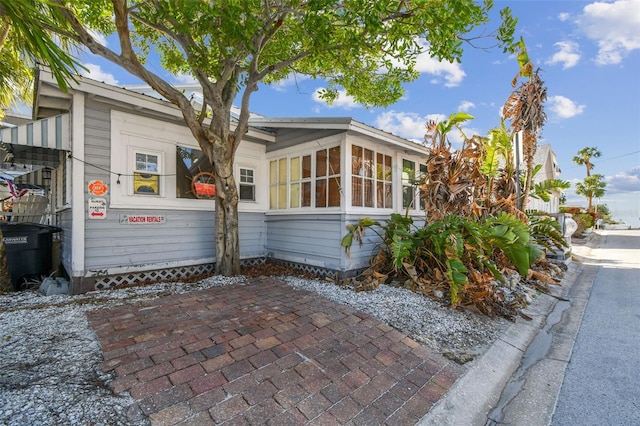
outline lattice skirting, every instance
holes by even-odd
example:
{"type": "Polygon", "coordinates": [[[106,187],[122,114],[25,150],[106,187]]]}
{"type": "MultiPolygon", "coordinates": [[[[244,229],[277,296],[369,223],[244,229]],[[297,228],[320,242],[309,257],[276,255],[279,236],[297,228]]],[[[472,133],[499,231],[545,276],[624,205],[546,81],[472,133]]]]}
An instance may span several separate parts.
{"type": "MultiPolygon", "coordinates": [[[[95,278],[95,290],[102,290],[121,286],[132,285],[145,282],[177,281],[189,277],[214,273],[215,264],[205,264],[201,265],[197,265],[148,271],[135,272],[119,275],[112,275],[95,278]]],[[[274,259],[261,258],[242,259],[241,266],[255,266],[270,262],[282,265],[321,277],[329,277],[340,279],[350,276],[357,275],[358,271],[337,271],[325,268],[293,262],[274,259]]]]}
{"type": "MultiPolygon", "coordinates": [[[[214,272],[215,264],[204,264],[198,265],[164,269],[131,273],[123,275],[113,275],[96,278],[95,285],[95,290],[102,290],[118,286],[129,285],[145,282],[177,281],[184,278],[200,275],[213,274],[214,272]]],[[[253,266],[265,263],[266,258],[254,258],[241,260],[241,266],[253,266]]]]}
{"type": "Polygon", "coordinates": [[[319,277],[330,277],[334,278],[339,277],[340,273],[341,272],[329,269],[311,265],[302,264],[294,262],[275,259],[268,259],[268,262],[275,264],[281,265],[295,269],[303,272],[312,274],[319,277]]]}

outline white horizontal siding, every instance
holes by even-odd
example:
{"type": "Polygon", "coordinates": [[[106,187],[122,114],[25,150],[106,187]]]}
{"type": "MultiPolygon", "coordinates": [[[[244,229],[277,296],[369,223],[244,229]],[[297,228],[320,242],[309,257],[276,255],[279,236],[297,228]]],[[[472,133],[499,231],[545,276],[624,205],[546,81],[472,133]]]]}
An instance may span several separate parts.
{"type": "Polygon", "coordinates": [[[267,216],[267,252],[270,257],[277,259],[311,265],[336,270],[343,270],[343,255],[340,245],[342,230],[342,217],[338,214],[320,214],[316,215],[287,215],[267,216]]]}

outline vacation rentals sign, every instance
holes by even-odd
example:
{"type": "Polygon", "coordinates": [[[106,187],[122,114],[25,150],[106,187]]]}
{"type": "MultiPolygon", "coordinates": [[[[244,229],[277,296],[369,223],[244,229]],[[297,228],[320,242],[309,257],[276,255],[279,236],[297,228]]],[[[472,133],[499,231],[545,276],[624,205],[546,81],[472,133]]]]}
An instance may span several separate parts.
{"type": "Polygon", "coordinates": [[[119,224],[162,224],[166,223],[166,216],[162,215],[128,215],[122,214],[119,218],[119,224]]]}

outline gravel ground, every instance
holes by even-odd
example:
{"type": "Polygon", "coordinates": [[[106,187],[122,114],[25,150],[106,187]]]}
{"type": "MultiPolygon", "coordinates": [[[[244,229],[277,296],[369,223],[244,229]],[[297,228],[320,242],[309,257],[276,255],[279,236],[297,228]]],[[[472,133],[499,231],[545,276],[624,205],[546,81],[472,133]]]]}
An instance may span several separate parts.
{"type": "MultiPolygon", "coordinates": [[[[113,394],[107,386],[112,377],[103,373],[99,367],[102,357],[97,339],[86,319],[85,312],[216,286],[247,283],[244,277],[229,278],[214,276],[195,283],[166,283],[89,293],[77,296],[58,295],[44,296],[34,290],[0,296],[0,425],[144,425],[148,422],[131,423],[127,420],[126,408],[134,402],[128,394],[113,394]]],[[[460,361],[466,361],[482,353],[510,323],[503,319],[491,319],[468,312],[453,310],[435,301],[404,289],[383,285],[374,291],[357,293],[325,281],[289,275],[279,277],[293,287],[316,292],[328,298],[372,314],[382,321],[400,330],[430,348],[460,361]]]]}

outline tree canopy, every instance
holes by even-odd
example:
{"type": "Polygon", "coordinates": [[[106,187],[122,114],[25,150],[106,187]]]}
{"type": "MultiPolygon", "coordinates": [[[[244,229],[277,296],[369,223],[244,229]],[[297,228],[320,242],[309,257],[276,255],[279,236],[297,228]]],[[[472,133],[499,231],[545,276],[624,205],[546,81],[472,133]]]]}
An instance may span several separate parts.
{"type": "Polygon", "coordinates": [[[573,157],[572,161],[578,165],[585,165],[586,169],[586,174],[588,178],[592,174],[590,173],[594,166],[590,159],[595,158],[600,158],[601,154],[597,147],[586,147],[578,151],[577,155],[573,157]]]}
{"type": "Polygon", "coordinates": [[[594,174],[586,177],[583,182],[576,183],[576,194],[581,195],[586,197],[588,201],[588,206],[587,210],[590,212],[593,211],[593,206],[592,204],[593,198],[600,198],[604,196],[606,192],[606,183],[604,180],[604,176],[600,174],[594,174]]]}
{"type": "MultiPolygon", "coordinates": [[[[465,43],[478,39],[469,33],[477,27],[488,24],[492,0],[477,2],[470,0],[310,0],[233,0],[222,2],[207,2],[176,0],[154,0],[136,3],[125,0],[48,0],[68,22],[69,28],[58,31],[62,36],[87,47],[90,51],[120,66],[150,85],[155,91],[180,108],[186,123],[213,165],[216,185],[216,271],[228,275],[239,273],[237,221],[238,194],[233,173],[233,159],[239,143],[248,130],[250,98],[260,82],[273,83],[296,73],[323,80],[327,83],[321,94],[329,103],[337,98],[338,90],[343,89],[358,102],[366,106],[387,106],[403,95],[403,83],[417,79],[416,59],[423,51],[441,60],[460,61],[465,43]],[[197,109],[184,94],[146,64],[152,51],[158,53],[163,67],[174,75],[187,74],[195,78],[202,88],[203,106],[197,109]],[[230,128],[232,103],[239,98],[241,110],[232,134],[230,128]],[[94,36],[95,32],[105,35],[117,35],[117,46],[104,45],[94,36]]],[[[505,48],[511,45],[516,21],[507,8],[501,12],[502,23],[491,37],[505,48]]]]}

